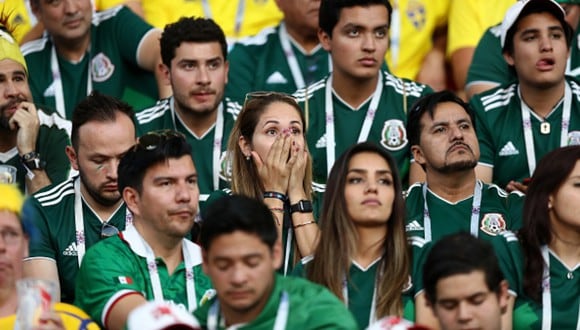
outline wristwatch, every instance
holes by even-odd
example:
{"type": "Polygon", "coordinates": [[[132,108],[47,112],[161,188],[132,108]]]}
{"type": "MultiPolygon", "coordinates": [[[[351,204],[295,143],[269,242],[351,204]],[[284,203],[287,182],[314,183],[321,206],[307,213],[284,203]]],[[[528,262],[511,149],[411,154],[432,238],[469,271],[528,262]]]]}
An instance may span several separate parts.
{"type": "Polygon", "coordinates": [[[293,213],[295,212],[306,213],[312,212],[313,210],[312,202],[308,200],[301,200],[296,203],[297,204],[292,204],[290,207],[290,212],[293,213]]]}
{"type": "Polygon", "coordinates": [[[40,155],[36,152],[32,151],[21,156],[20,159],[23,165],[27,170],[27,171],[38,170],[43,170],[45,167],[45,162],[40,159],[40,155]]]}

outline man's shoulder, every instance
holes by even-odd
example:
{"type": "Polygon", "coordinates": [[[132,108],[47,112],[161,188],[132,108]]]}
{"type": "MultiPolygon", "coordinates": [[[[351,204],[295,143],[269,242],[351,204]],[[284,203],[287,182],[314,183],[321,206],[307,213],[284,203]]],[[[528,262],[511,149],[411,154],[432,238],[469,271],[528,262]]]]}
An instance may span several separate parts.
{"type": "MultiPolygon", "coordinates": [[[[24,43],[20,48],[23,55],[27,59],[32,56],[44,56],[44,52],[48,53],[49,48],[50,40],[48,36],[41,37],[42,38],[24,43]]],[[[29,63],[29,65],[33,63],[29,63]]]]}
{"type": "Polygon", "coordinates": [[[471,104],[476,106],[476,111],[481,111],[481,113],[487,116],[496,114],[502,110],[507,109],[512,102],[519,99],[517,89],[517,83],[511,82],[494,88],[474,96],[471,104]]]}
{"type": "Polygon", "coordinates": [[[325,99],[325,89],[329,76],[327,76],[314,83],[310,85],[300,89],[293,93],[293,95],[298,103],[304,103],[312,98],[316,98],[320,97],[321,99],[325,99]]]}
{"type": "Polygon", "coordinates": [[[393,92],[399,95],[404,96],[410,96],[418,98],[431,91],[431,88],[426,85],[417,82],[409,79],[405,78],[398,77],[389,72],[383,69],[381,72],[383,76],[383,81],[385,89],[384,93],[391,93],[393,92]]]}
{"type": "Polygon", "coordinates": [[[62,209],[70,207],[69,203],[74,201],[74,179],[67,179],[65,181],[47,186],[32,195],[32,199],[38,203],[42,208],[51,208],[62,209]]]}
{"type": "MultiPolygon", "coordinates": [[[[72,122],[63,118],[56,112],[43,109],[38,109],[37,113],[40,121],[41,128],[44,127],[48,128],[49,132],[57,131],[61,131],[65,132],[67,136],[70,136],[72,129],[72,122]]],[[[43,138],[40,135],[39,138],[43,138]]]]}
{"type": "Polygon", "coordinates": [[[146,126],[150,125],[154,125],[154,123],[161,120],[166,116],[171,115],[171,98],[165,98],[157,101],[155,105],[137,112],[135,116],[138,124],[146,126]]]}
{"type": "Polygon", "coordinates": [[[120,13],[124,10],[129,10],[129,9],[123,6],[119,5],[119,6],[112,7],[108,9],[94,13],[92,19],[92,25],[94,26],[98,26],[106,22],[118,19],[120,13]]]}
{"type": "Polygon", "coordinates": [[[238,51],[243,50],[252,51],[263,48],[268,45],[274,42],[279,43],[279,38],[277,33],[279,26],[277,27],[268,27],[263,29],[256,35],[243,38],[239,39],[233,46],[231,51],[234,55],[238,51]]]}

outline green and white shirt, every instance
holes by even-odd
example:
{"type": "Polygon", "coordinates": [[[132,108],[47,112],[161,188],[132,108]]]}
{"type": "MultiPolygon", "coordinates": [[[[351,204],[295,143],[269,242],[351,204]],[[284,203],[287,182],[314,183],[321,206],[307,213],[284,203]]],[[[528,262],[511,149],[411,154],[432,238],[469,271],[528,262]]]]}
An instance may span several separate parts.
{"type": "Polygon", "coordinates": [[[507,193],[496,185],[484,184],[478,180],[474,192],[470,197],[455,203],[450,202],[438,196],[426,187],[424,183],[416,183],[409,188],[405,202],[407,211],[406,232],[409,237],[419,237],[429,241],[436,241],[447,235],[459,232],[469,232],[478,237],[486,239],[496,236],[506,230],[516,230],[521,227],[524,196],[518,192],[507,193]]]}
{"type": "Polygon", "coordinates": [[[515,83],[501,86],[473,97],[470,103],[476,115],[476,125],[481,154],[479,164],[493,168],[493,182],[501,187],[506,187],[510,180],[520,181],[531,176],[537,162],[547,153],[561,146],[580,144],[580,83],[572,78],[566,76],[566,88],[563,100],[555,106],[551,113],[545,118],[538,117],[521,99],[518,84],[515,83]]]}
{"type": "Polygon", "coordinates": [[[509,283],[510,293],[517,296],[513,312],[513,330],[519,330],[580,329],[580,264],[571,269],[564,264],[553,251],[546,247],[543,252],[545,259],[549,261],[549,269],[544,276],[543,288],[547,289],[541,297],[542,302],[537,302],[527,297],[523,289],[524,267],[524,255],[517,237],[511,232],[506,232],[492,241],[500,263],[501,268],[509,283]],[[546,295],[549,295],[549,304],[543,304],[546,295]],[[546,326],[542,326],[543,322],[546,322],[546,326]],[[548,318],[552,319],[548,323],[548,318]]]}
{"type": "Polygon", "coordinates": [[[375,142],[389,152],[395,158],[401,177],[405,181],[409,173],[410,151],[406,132],[407,112],[417,99],[431,92],[429,87],[412,81],[396,77],[386,71],[380,71],[377,83],[377,88],[372,96],[358,108],[354,109],[341,99],[332,89],[331,75],[305,89],[298,90],[295,95],[300,105],[306,114],[308,123],[307,138],[308,145],[313,161],[313,179],[316,192],[323,192],[329,172],[335,160],[349,147],[357,142],[368,141],[375,142]]]}
{"type": "Polygon", "coordinates": [[[135,108],[141,108],[154,102],[158,97],[157,85],[153,73],[141,69],[137,60],[141,43],[148,33],[154,31],[152,27],[127,8],[120,6],[94,14],[91,29],[90,47],[85,55],[77,64],[69,61],[57,55],[51,36],[47,36],[24,44],[21,49],[28,65],[29,83],[34,101],[56,109],[63,118],[71,119],[74,108],[81,101],[93,90],[98,90],[104,94],[123,99],[135,108]]]}
{"type": "Polygon", "coordinates": [[[142,135],[151,131],[166,129],[176,130],[184,134],[193,151],[193,158],[198,176],[198,184],[200,191],[200,201],[204,203],[212,191],[225,188],[229,186],[226,176],[228,169],[225,158],[228,140],[234,123],[241,109],[240,105],[226,98],[219,108],[216,123],[202,136],[198,137],[190,129],[186,127],[182,120],[175,111],[173,97],[157,101],[155,106],[143,110],[136,114],[138,125],[138,135],[142,135]]]}
{"type": "Polygon", "coordinates": [[[228,56],[230,64],[228,83],[226,87],[226,95],[239,103],[244,103],[246,93],[254,91],[273,91],[284,92],[289,94],[312,83],[321,79],[329,73],[331,65],[330,55],[319,45],[308,53],[287,34],[284,22],[275,28],[266,28],[255,36],[242,39],[235,43],[228,56]]]}
{"type": "MultiPolygon", "coordinates": [[[[475,51],[468,73],[466,83],[466,87],[475,83],[488,83],[502,85],[518,80],[514,70],[510,69],[503,56],[500,40],[501,28],[501,23],[487,29],[480,40],[475,51]]],[[[580,78],[580,46],[577,41],[580,36],[580,29],[578,29],[572,40],[570,57],[568,59],[566,75],[578,78],[580,78]]]]}
{"type": "Polygon", "coordinates": [[[128,214],[125,205],[121,204],[109,219],[100,219],[96,213],[75,190],[75,181],[78,185],[79,177],[45,187],[26,201],[34,214],[32,218],[38,231],[38,236],[30,240],[29,249],[29,257],[24,260],[42,259],[55,261],[57,267],[61,292],[61,302],[73,303],[75,296],[75,283],[80,261],[83,257],[84,251],[101,240],[101,230],[104,222],[109,224],[121,230],[125,229],[128,214]],[[81,234],[85,239],[77,237],[76,219],[82,220],[83,230],[81,234]],[[80,216],[75,213],[78,206],[82,209],[80,216]],[[76,205],[78,200],[82,205],[76,205]]]}
{"type": "Polygon", "coordinates": [[[133,225],[117,236],[102,241],[88,250],[79,271],[76,288],[77,292],[75,303],[103,327],[114,304],[127,295],[134,294],[142,295],[147,300],[161,300],[170,301],[190,311],[195,310],[202,300],[206,300],[214,294],[209,278],[203,273],[201,266],[201,248],[187,239],[183,239],[183,260],[170,276],[163,260],[154,256],[152,250],[133,225]]]}
{"type": "MultiPolygon", "coordinates": [[[[70,141],[69,137],[71,128],[71,123],[61,118],[55,113],[49,115],[43,109],[38,109],[38,116],[40,121],[40,125],[36,143],[36,147],[35,151],[40,154],[41,161],[45,161],[45,171],[52,183],[60,182],[69,178],[70,166],[70,162],[65,152],[65,148],[70,145],[70,141]]],[[[9,165],[13,166],[17,169],[16,180],[21,192],[25,193],[25,179],[27,172],[21,162],[17,147],[16,146],[5,152],[0,152],[0,164],[9,165]]]]}
{"type": "Polygon", "coordinates": [[[194,311],[194,315],[204,329],[212,330],[223,329],[249,329],[258,330],[299,329],[303,330],[314,329],[341,329],[348,330],[359,329],[351,314],[337,298],[325,288],[321,286],[300,278],[290,277],[283,277],[279,275],[274,275],[274,286],[267,302],[260,314],[251,322],[244,324],[226,327],[222,314],[219,310],[219,300],[216,296],[198,309],[194,311]]]}

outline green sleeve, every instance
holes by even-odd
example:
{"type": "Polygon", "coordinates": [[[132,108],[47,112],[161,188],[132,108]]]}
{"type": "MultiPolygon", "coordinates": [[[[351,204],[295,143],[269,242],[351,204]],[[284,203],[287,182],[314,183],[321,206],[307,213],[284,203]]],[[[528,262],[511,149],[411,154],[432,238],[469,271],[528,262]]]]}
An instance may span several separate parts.
{"type": "Polygon", "coordinates": [[[68,178],[70,170],[70,162],[65,151],[66,147],[70,145],[70,141],[66,131],[55,126],[47,126],[41,125],[37,140],[37,152],[40,153],[41,159],[46,162],[45,170],[49,178],[53,184],[61,182],[68,178]]]}
{"type": "Polygon", "coordinates": [[[507,201],[507,206],[511,221],[510,225],[507,229],[511,231],[516,232],[523,226],[523,210],[525,199],[525,195],[519,192],[512,192],[508,194],[507,201]]]}
{"type": "Polygon", "coordinates": [[[506,231],[495,237],[492,237],[491,241],[501,269],[505,278],[509,284],[509,289],[513,294],[518,295],[522,293],[523,265],[524,256],[523,256],[517,236],[512,231],[506,231]]]}
{"type": "Polygon", "coordinates": [[[485,110],[481,101],[480,96],[476,95],[471,99],[469,104],[475,115],[475,127],[479,144],[480,152],[480,157],[479,162],[493,167],[494,161],[494,148],[493,143],[492,132],[489,127],[486,118],[485,114],[485,110]]]}
{"type": "Polygon", "coordinates": [[[24,208],[31,212],[31,219],[34,226],[33,233],[30,238],[29,245],[29,257],[43,257],[52,259],[56,261],[56,251],[51,239],[48,221],[48,217],[45,212],[46,209],[41,206],[37,199],[31,196],[25,202],[24,208]]]}
{"type": "Polygon", "coordinates": [[[410,290],[412,291],[414,297],[415,297],[424,290],[423,275],[423,266],[432,247],[432,242],[427,242],[423,239],[418,237],[414,237],[409,239],[411,244],[412,256],[412,266],[411,270],[412,286],[410,290]]]}
{"type": "Polygon", "coordinates": [[[135,65],[139,65],[138,60],[138,48],[143,38],[153,27],[131,11],[128,7],[123,6],[116,15],[115,19],[105,21],[112,24],[111,31],[120,53],[124,60],[135,65]]]}
{"type": "Polygon", "coordinates": [[[139,284],[144,283],[144,277],[138,266],[139,262],[130,252],[130,248],[123,243],[120,238],[117,236],[101,241],[86,251],[76,281],[76,294],[75,305],[87,312],[89,316],[103,327],[107,312],[106,307],[110,308],[112,303],[125,295],[135,293],[143,295],[144,288],[139,284]]]}
{"type": "Polygon", "coordinates": [[[502,85],[516,79],[517,78],[509,67],[503,56],[500,42],[499,33],[500,24],[495,26],[488,28],[480,40],[475,50],[471,64],[467,76],[466,84],[483,82],[494,83],[502,85]]]}
{"type": "Polygon", "coordinates": [[[253,91],[255,87],[255,76],[258,63],[257,62],[256,53],[251,51],[250,47],[241,43],[236,43],[228,55],[230,66],[229,64],[228,82],[226,85],[225,95],[234,101],[243,104],[247,93],[253,91]]]}

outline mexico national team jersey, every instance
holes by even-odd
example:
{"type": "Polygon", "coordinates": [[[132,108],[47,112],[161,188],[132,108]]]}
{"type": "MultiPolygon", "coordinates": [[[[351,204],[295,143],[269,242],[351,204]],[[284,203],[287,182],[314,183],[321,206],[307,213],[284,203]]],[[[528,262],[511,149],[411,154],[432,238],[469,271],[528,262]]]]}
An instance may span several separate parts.
{"type": "MultiPolygon", "coordinates": [[[[492,240],[501,268],[509,283],[510,293],[517,296],[513,313],[513,330],[568,329],[580,329],[580,263],[572,269],[565,265],[552,250],[545,246],[545,256],[549,261],[549,284],[545,283],[545,288],[549,287],[550,305],[544,305],[541,293],[539,302],[527,297],[523,289],[524,267],[524,255],[520,243],[514,234],[510,232],[506,232],[496,239],[492,240]],[[543,322],[549,323],[547,328],[542,327],[543,322]]],[[[542,287],[537,289],[542,292],[542,287]]]]}
{"type": "Polygon", "coordinates": [[[215,125],[211,128],[201,137],[196,136],[183,122],[174,110],[174,99],[170,97],[159,101],[153,107],[143,110],[136,114],[138,125],[138,136],[153,131],[167,129],[175,130],[184,134],[193,151],[193,158],[198,176],[198,184],[200,192],[200,201],[204,202],[212,191],[228,187],[226,175],[229,168],[225,163],[225,152],[227,148],[228,139],[235,120],[241,109],[240,105],[226,98],[218,109],[218,117],[215,125]]]}
{"type": "MultiPolygon", "coordinates": [[[[518,80],[514,70],[510,69],[503,56],[500,42],[501,24],[500,24],[487,29],[485,33],[480,40],[473,57],[468,73],[466,83],[466,89],[470,84],[479,83],[488,83],[502,85],[518,80]]],[[[580,36],[580,28],[572,39],[570,51],[571,51],[567,66],[566,75],[576,77],[580,77],[580,46],[577,41],[580,36]]]]}
{"type": "Polygon", "coordinates": [[[104,240],[88,250],[79,271],[76,288],[77,292],[75,303],[103,327],[114,304],[127,295],[132,294],[141,294],[147,301],[156,300],[165,300],[181,306],[190,312],[198,306],[202,300],[206,300],[213,295],[210,281],[203,272],[201,268],[201,248],[187,239],[183,239],[183,253],[184,259],[170,275],[163,259],[154,257],[152,250],[133,225],[117,236],[104,240]],[[159,291],[155,290],[158,284],[159,291]]]}
{"type": "MultiPolygon", "coordinates": [[[[69,137],[71,126],[70,122],[64,120],[54,113],[49,115],[42,110],[38,108],[38,115],[40,124],[35,151],[40,154],[40,159],[45,162],[45,170],[48,177],[52,183],[60,182],[69,178],[70,166],[70,162],[65,152],[66,146],[70,145],[69,137]]],[[[11,165],[17,169],[17,173],[16,181],[21,192],[25,193],[25,179],[27,171],[22,164],[17,147],[16,146],[5,152],[0,152],[0,164],[11,165]]]]}
{"type": "MultiPolygon", "coordinates": [[[[61,302],[73,303],[75,296],[75,282],[79,266],[79,253],[75,219],[75,181],[79,178],[67,180],[63,182],[46,187],[38,192],[28,199],[27,203],[34,212],[33,220],[38,231],[37,239],[32,239],[30,242],[29,257],[24,260],[42,259],[55,261],[57,267],[61,292],[61,302]]],[[[122,203],[109,219],[101,220],[92,208],[81,197],[82,218],[84,225],[84,245],[86,250],[101,240],[101,230],[105,222],[121,230],[125,228],[127,217],[126,206],[122,203]]]]}
{"type": "MultiPolygon", "coordinates": [[[[343,289],[342,293],[345,298],[345,303],[350,311],[356,319],[359,329],[364,329],[370,324],[387,315],[377,317],[375,310],[376,293],[375,291],[377,271],[380,264],[381,258],[379,258],[366,267],[362,267],[353,260],[349,270],[347,287],[343,289]]],[[[413,276],[413,270],[418,268],[419,264],[414,262],[410,271],[409,280],[402,293],[402,305],[403,313],[402,317],[408,320],[415,320],[415,315],[414,295],[416,294],[415,279],[413,276]]],[[[311,262],[316,260],[312,258],[303,259],[303,263],[299,263],[293,271],[293,276],[307,277],[306,269],[311,262]]]]}
{"type": "Polygon", "coordinates": [[[216,330],[229,329],[244,329],[261,330],[284,329],[325,329],[350,330],[359,329],[352,316],[340,301],[324,287],[299,278],[289,277],[283,277],[279,275],[274,275],[274,286],[264,307],[258,316],[247,324],[229,325],[235,327],[226,327],[224,319],[219,307],[219,301],[217,297],[209,301],[198,309],[194,311],[194,315],[204,329],[216,330]]]}
{"type": "Polygon", "coordinates": [[[274,91],[291,93],[325,77],[330,72],[330,55],[319,45],[308,53],[288,35],[284,23],[277,27],[264,29],[256,36],[242,39],[234,45],[228,56],[230,66],[226,88],[226,95],[239,103],[244,102],[246,93],[254,91],[274,91]]]}
{"type": "Polygon", "coordinates": [[[381,71],[376,93],[377,99],[372,101],[373,95],[358,108],[354,109],[345,103],[339,96],[335,94],[328,82],[332,75],[304,89],[297,91],[295,95],[300,105],[307,115],[308,126],[307,135],[307,142],[313,161],[313,181],[317,191],[324,191],[328,174],[335,160],[351,145],[356,144],[358,140],[374,142],[386,150],[395,158],[401,177],[405,181],[408,175],[409,169],[410,150],[406,132],[407,112],[417,99],[431,92],[430,87],[414,82],[396,77],[385,71],[381,71]],[[331,110],[334,134],[328,131],[326,110],[331,110]],[[377,103],[372,112],[368,110],[373,102],[377,103]],[[334,154],[334,160],[327,157],[328,151],[334,154]],[[334,145],[334,148],[327,149],[327,145],[334,145]],[[328,101],[326,95],[331,95],[328,101]],[[378,94],[379,89],[383,90],[378,94]]]}
{"type": "Polygon", "coordinates": [[[479,164],[493,168],[493,182],[503,188],[512,180],[519,181],[531,177],[536,164],[545,154],[561,146],[580,144],[580,84],[574,79],[567,76],[565,96],[545,119],[534,114],[521,99],[518,84],[503,85],[481,94],[477,95],[471,99],[470,103],[476,115],[476,125],[481,154],[479,164]],[[529,124],[524,125],[523,115],[529,117],[529,124]],[[567,111],[569,111],[569,119],[565,120],[567,111]],[[565,121],[565,130],[561,129],[565,121]]]}
{"type": "Polygon", "coordinates": [[[140,69],[136,60],[140,44],[144,37],[153,30],[151,26],[144,22],[127,8],[119,6],[93,15],[93,20],[89,50],[78,63],[71,62],[57,55],[51,38],[47,37],[24,44],[22,50],[28,65],[30,87],[34,101],[56,109],[63,118],[71,119],[75,106],[93,90],[98,90],[104,94],[123,99],[135,108],[140,108],[155,101],[158,93],[153,73],[140,69]]]}
{"type": "Polygon", "coordinates": [[[521,227],[524,198],[522,194],[518,192],[507,193],[495,185],[484,184],[478,181],[475,194],[468,198],[455,203],[449,202],[435,194],[430,189],[426,191],[428,219],[425,215],[425,201],[423,193],[424,183],[416,183],[409,188],[405,202],[407,211],[406,230],[408,236],[422,238],[428,241],[436,241],[447,235],[459,232],[470,232],[478,237],[486,239],[496,236],[506,230],[516,230],[521,227]],[[480,207],[474,205],[474,195],[476,200],[480,198],[480,207]]]}

